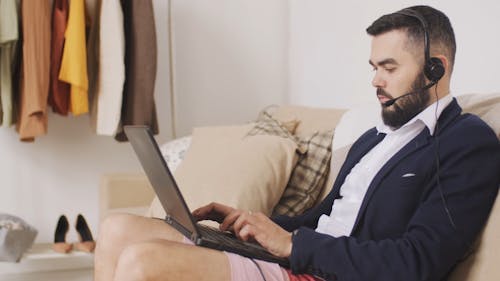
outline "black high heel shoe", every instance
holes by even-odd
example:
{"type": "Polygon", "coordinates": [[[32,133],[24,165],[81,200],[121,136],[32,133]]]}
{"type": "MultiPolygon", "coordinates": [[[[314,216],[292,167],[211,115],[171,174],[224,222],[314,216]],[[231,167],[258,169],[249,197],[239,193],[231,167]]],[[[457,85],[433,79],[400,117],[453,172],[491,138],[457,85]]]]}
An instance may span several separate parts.
{"type": "Polygon", "coordinates": [[[76,229],[80,237],[80,242],[76,243],[75,244],[75,249],[79,250],[80,251],[88,252],[90,253],[94,251],[96,243],[93,239],[93,237],[84,217],[80,214],[77,216],[76,229]]]}
{"type": "Polygon", "coordinates": [[[67,219],[66,216],[62,215],[59,218],[56,228],[54,236],[54,243],[52,247],[54,251],[61,253],[67,253],[71,251],[73,247],[72,244],[66,242],[66,235],[68,231],[69,227],[69,224],[67,219]]]}

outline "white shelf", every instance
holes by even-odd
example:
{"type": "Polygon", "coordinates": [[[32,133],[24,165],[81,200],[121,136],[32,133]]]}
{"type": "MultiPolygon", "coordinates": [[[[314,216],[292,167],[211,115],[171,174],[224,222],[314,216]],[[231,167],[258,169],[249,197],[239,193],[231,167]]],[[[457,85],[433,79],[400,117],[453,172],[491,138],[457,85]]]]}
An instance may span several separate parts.
{"type": "MultiPolygon", "coordinates": [[[[0,262],[0,277],[10,275],[15,275],[31,273],[51,272],[62,271],[92,271],[94,258],[93,254],[77,251],[73,251],[67,254],[58,253],[52,250],[52,244],[49,243],[45,244],[35,244],[28,252],[24,254],[19,263],[4,262],[0,262]]],[[[1,280],[5,280],[4,278],[0,278],[1,280]]]]}

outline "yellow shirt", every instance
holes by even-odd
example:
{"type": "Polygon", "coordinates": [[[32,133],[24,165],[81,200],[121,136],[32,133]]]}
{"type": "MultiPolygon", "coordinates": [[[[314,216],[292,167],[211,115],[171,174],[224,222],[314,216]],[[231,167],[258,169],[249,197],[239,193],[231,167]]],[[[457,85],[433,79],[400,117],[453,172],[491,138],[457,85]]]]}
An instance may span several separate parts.
{"type": "Polygon", "coordinates": [[[87,66],[86,49],[85,26],[85,5],[84,0],[72,0],[70,6],[67,28],[65,34],[65,42],[59,75],[59,79],[71,84],[70,101],[70,111],[75,115],[83,114],[88,112],[88,85],[87,66]]]}

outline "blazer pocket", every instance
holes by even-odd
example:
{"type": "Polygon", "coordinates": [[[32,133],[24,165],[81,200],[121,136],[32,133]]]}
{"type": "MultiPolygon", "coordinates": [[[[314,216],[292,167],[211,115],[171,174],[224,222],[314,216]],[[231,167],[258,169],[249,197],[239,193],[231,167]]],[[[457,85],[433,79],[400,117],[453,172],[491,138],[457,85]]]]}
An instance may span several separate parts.
{"type": "Polygon", "coordinates": [[[409,176],[401,177],[397,182],[398,185],[405,188],[412,188],[410,187],[419,185],[419,178],[415,175],[411,176],[409,176]]]}
{"type": "Polygon", "coordinates": [[[387,181],[391,183],[392,188],[399,189],[399,188],[410,189],[413,187],[417,187],[419,184],[421,179],[420,178],[416,173],[408,172],[404,172],[406,173],[402,173],[393,176],[387,181]]]}

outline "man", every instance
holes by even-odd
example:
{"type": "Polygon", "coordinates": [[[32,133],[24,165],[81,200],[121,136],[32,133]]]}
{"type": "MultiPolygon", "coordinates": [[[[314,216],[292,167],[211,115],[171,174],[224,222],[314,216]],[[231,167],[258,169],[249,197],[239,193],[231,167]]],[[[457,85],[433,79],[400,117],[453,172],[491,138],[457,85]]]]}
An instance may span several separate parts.
{"type": "Polygon", "coordinates": [[[270,219],[263,215],[238,210],[214,203],[194,211],[195,218],[216,220],[221,223],[220,229],[233,231],[242,240],[254,239],[273,254],[289,258],[291,267],[288,271],[275,264],[256,261],[232,254],[189,245],[187,239],[160,220],[123,215],[111,217],[102,225],[96,256],[96,280],[385,280],[442,280],[467,253],[486,220],[497,194],[500,181],[500,144],[492,130],[477,117],[463,113],[455,100],[449,93],[450,81],[456,49],[453,30],[447,17],[441,12],[427,6],[417,6],[378,18],[366,31],[373,37],[369,62],[375,72],[372,83],[381,104],[384,123],[366,132],[353,145],[338,175],[331,192],[321,204],[302,215],[292,218],[283,216],[270,219]]]}

